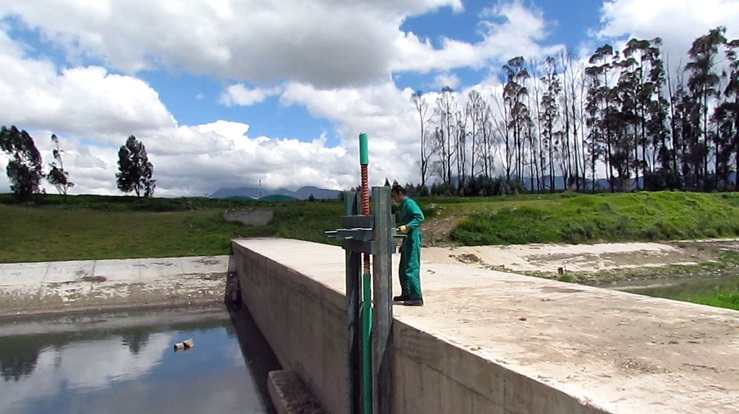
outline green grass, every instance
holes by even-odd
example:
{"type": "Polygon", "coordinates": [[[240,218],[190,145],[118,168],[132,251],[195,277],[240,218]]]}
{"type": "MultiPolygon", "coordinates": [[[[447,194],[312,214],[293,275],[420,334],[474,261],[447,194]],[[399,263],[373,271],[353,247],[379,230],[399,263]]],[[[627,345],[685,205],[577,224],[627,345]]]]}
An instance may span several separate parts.
{"type": "Polygon", "coordinates": [[[338,227],[342,206],[338,201],[322,202],[291,201],[286,202],[192,199],[162,199],[140,200],[129,197],[81,197],[69,197],[66,203],[56,197],[38,198],[30,205],[0,204],[0,262],[21,262],[57,260],[156,257],[228,254],[231,238],[269,236],[286,237],[330,243],[322,231],[338,227]],[[225,208],[260,208],[274,210],[274,220],[266,226],[251,226],[228,222],[222,217],[225,208]]]}
{"type": "MultiPolygon", "coordinates": [[[[0,262],[11,262],[227,254],[231,238],[265,236],[282,237],[326,243],[336,243],[324,235],[324,230],[339,228],[342,204],[339,200],[291,201],[191,198],[168,199],[164,198],[140,199],[128,196],[78,196],[38,195],[24,205],[14,204],[10,194],[0,194],[0,262]],[[274,221],[266,226],[250,226],[226,222],[222,216],[224,210],[236,208],[274,210],[274,221]]],[[[428,219],[447,216],[464,217],[451,233],[452,241],[469,245],[544,242],[573,242],[682,239],[739,235],[739,194],[662,193],[643,193],[582,195],[569,193],[546,195],[531,194],[505,197],[473,198],[423,198],[418,201],[428,219]]]]}
{"type": "Polygon", "coordinates": [[[723,291],[697,296],[688,296],[680,300],[682,300],[707,305],[726,308],[730,309],[739,310],[739,291],[734,290],[732,291],[723,291]]]}
{"type": "Polygon", "coordinates": [[[674,192],[635,193],[605,194],[590,195],[565,193],[557,195],[511,199],[503,198],[507,203],[489,202],[487,206],[479,205],[457,224],[451,233],[452,240],[465,245],[480,245],[560,242],[577,243],[603,241],[669,240],[701,238],[734,237],[739,235],[739,193],[710,194],[674,192]]]}

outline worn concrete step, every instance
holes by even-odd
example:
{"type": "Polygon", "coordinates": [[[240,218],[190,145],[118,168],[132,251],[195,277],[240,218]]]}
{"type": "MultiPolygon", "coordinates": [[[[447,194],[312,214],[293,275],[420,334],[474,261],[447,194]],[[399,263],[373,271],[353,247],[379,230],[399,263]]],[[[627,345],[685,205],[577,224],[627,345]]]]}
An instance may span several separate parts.
{"type": "Polygon", "coordinates": [[[329,414],[318,401],[295,372],[290,370],[283,370],[281,371],[273,371],[268,374],[268,388],[270,396],[276,412],[280,414],[329,414]]]}

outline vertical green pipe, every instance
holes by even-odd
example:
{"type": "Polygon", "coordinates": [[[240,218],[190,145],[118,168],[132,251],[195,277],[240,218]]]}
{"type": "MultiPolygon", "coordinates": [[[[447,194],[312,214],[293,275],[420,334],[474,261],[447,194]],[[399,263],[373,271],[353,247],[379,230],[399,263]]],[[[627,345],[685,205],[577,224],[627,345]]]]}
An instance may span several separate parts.
{"type": "Polygon", "coordinates": [[[363,391],[362,395],[363,403],[363,414],[372,414],[372,389],[371,336],[372,318],[371,301],[371,276],[368,271],[363,273],[363,299],[362,303],[363,321],[363,327],[362,360],[363,366],[362,371],[363,391]]]}
{"type": "MultiPolygon", "coordinates": [[[[372,414],[372,392],[371,329],[372,323],[371,318],[372,314],[371,307],[371,278],[369,266],[369,256],[365,253],[363,279],[362,322],[362,390],[363,414],[372,414]]],[[[360,163],[362,167],[362,214],[369,214],[369,192],[367,175],[368,155],[368,138],[366,133],[361,133],[359,137],[360,163]]]]}
{"type": "Polygon", "coordinates": [[[366,133],[361,133],[359,137],[360,145],[359,143],[360,157],[360,165],[368,165],[368,138],[366,133]]]}

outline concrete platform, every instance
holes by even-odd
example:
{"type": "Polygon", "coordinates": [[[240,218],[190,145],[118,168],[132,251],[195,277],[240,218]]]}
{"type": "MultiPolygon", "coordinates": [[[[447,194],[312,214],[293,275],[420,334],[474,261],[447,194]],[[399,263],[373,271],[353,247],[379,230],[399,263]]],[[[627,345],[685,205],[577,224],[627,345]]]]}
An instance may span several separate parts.
{"type": "MultiPolygon", "coordinates": [[[[394,328],[395,352],[418,365],[395,365],[394,380],[410,384],[419,384],[420,395],[403,394],[395,404],[397,412],[515,413],[519,412],[586,413],[739,413],[739,312],[728,310],[476,268],[459,264],[438,264],[422,261],[422,283],[426,305],[422,307],[394,306],[395,318],[404,331],[394,328]],[[452,357],[444,349],[460,349],[467,351],[452,357]],[[449,344],[446,348],[434,344],[439,341],[449,344]]],[[[292,284],[297,273],[331,290],[344,293],[344,252],[337,247],[284,239],[235,240],[234,245],[290,270],[292,284]]],[[[327,298],[310,287],[297,287],[295,292],[308,292],[296,301],[312,300],[325,303],[327,298]]],[[[329,316],[306,315],[300,324],[325,323],[329,316]]],[[[333,356],[334,364],[343,362],[340,356],[333,356]]],[[[277,297],[271,303],[286,306],[277,297]]],[[[394,268],[400,258],[394,257],[394,268]]],[[[324,402],[329,407],[338,405],[324,402]]]]}
{"type": "Polygon", "coordinates": [[[297,375],[291,371],[282,370],[278,371],[271,371],[268,375],[268,390],[275,410],[277,414],[328,414],[305,386],[297,375]]]}
{"type": "Polygon", "coordinates": [[[36,263],[20,263],[0,264],[0,316],[33,314],[99,307],[109,308],[131,306],[142,306],[155,304],[170,305],[186,304],[190,302],[218,301],[223,299],[229,256],[208,256],[202,257],[108,260],[71,261],[36,263]]]}

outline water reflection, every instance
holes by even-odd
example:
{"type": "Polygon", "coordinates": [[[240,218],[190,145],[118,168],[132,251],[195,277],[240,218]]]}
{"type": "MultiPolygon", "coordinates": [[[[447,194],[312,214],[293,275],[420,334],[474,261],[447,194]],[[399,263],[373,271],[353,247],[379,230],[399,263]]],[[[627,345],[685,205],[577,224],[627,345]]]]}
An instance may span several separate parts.
{"type": "Polygon", "coordinates": [[[734,291],[739,289],[739,274],[725,274],[717,276],[713,275],[683,276],[675,278],[671,278],[652,280],[622,281],[601,286],[605,287],[649,296],[673,299],[682,299],[687,297],[704,295],[722,291],[734,291]]]}
{"type": "Polygon", "coordinates": [[[0,399],[3,413],[15,414],[46,413],[116,413],[149,412],[182,414],[212,412],[267,413],[268,408],[259,392],[263,385],[255,381],[245,361],[246,351],[240,347],[238,318],[234,319],[235,328],[224,311],[221,319],[187,323],[182,325],[160,325],[88,332],[0,337],[0,366],[3,382],[0,386],[0,399]],[[172,352],[172,344],[193,337],[196,346],[189,352],[172,352]]]}

